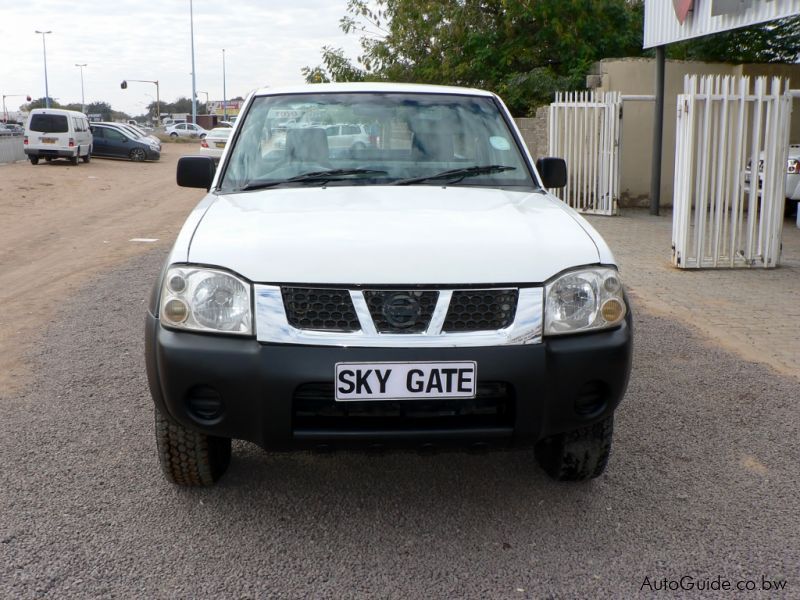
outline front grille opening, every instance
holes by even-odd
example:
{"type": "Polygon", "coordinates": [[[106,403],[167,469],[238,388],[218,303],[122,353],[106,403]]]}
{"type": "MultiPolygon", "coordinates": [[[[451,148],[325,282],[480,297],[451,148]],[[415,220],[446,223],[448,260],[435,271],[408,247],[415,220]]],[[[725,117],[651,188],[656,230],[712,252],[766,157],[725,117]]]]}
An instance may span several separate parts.
{"type": "Polygon", "coordinates": [[[285,311],[289,324],[296,328],[312,330],[351,332],[360,330],[360,324],[357,316],[348,289],[335,289],[288,287],[281,288],[285,311]]]}
{"type": "Polygon", "coordinates": [[[379,333],[398,333],[402,334],[421,333],[427,330],[438,299],[438,292],[434,291],[399,290],[382,290],[378,291],[370,290],[363,293],[376,328],[379,333]]]}
{"type": "Polygon", "coordinates": [[[518,289],[502,289],[500,290],[454,290],[443,328],[443,332],[465,332],[495,330],[502,329],[511,325],[515,318],[518,296],[518,289]]]}
{"type": "Polygon", "coordinates": [[[314,383],[302,385],[296,389],[293,399],[293,426],[295,430],[328,430],[353,431],[394,430],[479,429],[483,428],[512,427],[514,422],[515,405],[512,388],[508,383],[488,382],[479,382],[476,397],[472,399],[374,401],[336,402],[334,398],[334,385],[330,383],[314,383]]]}

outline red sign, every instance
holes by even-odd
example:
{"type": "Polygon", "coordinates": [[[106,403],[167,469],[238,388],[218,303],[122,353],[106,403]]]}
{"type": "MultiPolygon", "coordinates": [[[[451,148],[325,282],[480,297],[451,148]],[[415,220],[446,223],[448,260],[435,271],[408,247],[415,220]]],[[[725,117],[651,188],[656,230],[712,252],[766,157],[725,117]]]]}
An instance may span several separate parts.
{"type": "Polygon", "coordinates": [[[673,0],[673,4],[676,15],[681,25],[685,22],[688,16],[688,13],[692,11],[694,0],[673,0]]]}

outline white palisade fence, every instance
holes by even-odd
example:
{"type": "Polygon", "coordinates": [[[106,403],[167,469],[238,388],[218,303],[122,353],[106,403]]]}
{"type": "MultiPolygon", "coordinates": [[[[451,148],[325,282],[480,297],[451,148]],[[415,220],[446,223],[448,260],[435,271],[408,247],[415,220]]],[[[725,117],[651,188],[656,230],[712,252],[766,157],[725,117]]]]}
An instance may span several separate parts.
{"type": "Polygon", "coordinates": [[[0,138],[0,163],[12,162],[26,159],[26,155],[24,154],[23,137],[21,136],[4,136],[0,138]]]}
{"type": "Polygon", "coordinates": [[[674,192],[672,259],[675,266],[682,268],[776,267],[779,263],[782,231],[789,126],[792,106],[787,80],[758,78],[752,86],[749,78],[685,76],[684,91],[677,99],[677,129],[674,192]]]}
{"type": "Polygon", "coordinates": [[[566,159],[568,174],[568,182],[565,188],[551,191],[570,206],[581,212],[604,215],[615,215],[618,211],[619,185],[619,149],[622,99],[618,92],[594,92],[557,93],[555,102],[550,105],[549,120],[549,155],[566,159]]]}

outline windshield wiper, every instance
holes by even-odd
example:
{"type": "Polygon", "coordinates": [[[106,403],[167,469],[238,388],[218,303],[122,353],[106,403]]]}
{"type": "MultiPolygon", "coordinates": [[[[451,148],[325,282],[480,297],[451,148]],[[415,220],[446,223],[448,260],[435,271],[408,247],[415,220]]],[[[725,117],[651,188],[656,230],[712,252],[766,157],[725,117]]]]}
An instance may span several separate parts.
{"type": "Polygon", "coordinates": [[[449,183],[456,183],[467,177],[496,173],[512,170],[516,170],[516,167],[505,165],[476,165],[476,166],[447,170],[436,174],[411,178],[403,179],[395,181],[392,185],[407,185],[443,179],[453,179],[449,183]]]}
{"type": "Polygon", "coordinates": [[[320,171],[314,171],[305,173],[285,179],[269,181],[257,181],[249,183],[240,189],[240,191],[245,191],[268,188],[287,183],[306,182],[330,181],[353,175],[386,175],[388,171],[373,169],[353,168],[355,169],[335,169],[320,171]]]}

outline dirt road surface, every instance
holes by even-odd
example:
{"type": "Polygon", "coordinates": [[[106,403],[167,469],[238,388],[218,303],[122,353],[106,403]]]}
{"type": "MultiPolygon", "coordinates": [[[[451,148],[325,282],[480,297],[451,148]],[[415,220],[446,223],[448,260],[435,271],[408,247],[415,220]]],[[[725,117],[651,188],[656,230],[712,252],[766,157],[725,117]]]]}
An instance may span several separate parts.
{"type": "Polygon", "coordinates": [[[110,268],[135,255],[152,250],[154,245],[170,245],[186,215],[202,196],[203,191],[177,187],[174,182],[177,157],[197,151],[197,144],[165,144],[160,162],[148,163],[95,159],[88,164],[73,165],[61,160],[34,166],[25,162],[0,165],[0,332],[0,388],[17,389],[30,379],[31,373],[21,363],[21,352],[32,337],[57,318],[63,301],[93,274],[110,268]],[[137,238],[156,239],[153,243],[130,241],[137,238]]]}

